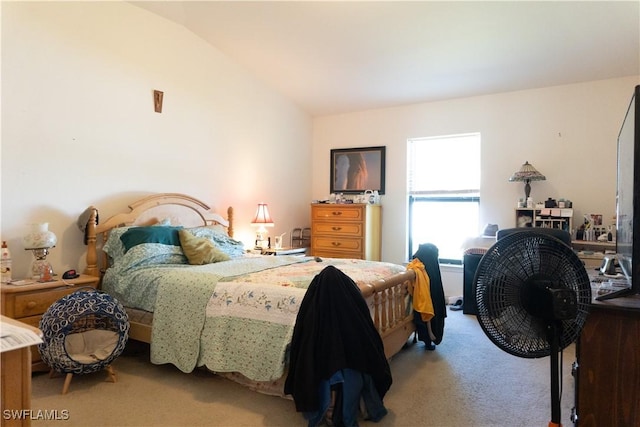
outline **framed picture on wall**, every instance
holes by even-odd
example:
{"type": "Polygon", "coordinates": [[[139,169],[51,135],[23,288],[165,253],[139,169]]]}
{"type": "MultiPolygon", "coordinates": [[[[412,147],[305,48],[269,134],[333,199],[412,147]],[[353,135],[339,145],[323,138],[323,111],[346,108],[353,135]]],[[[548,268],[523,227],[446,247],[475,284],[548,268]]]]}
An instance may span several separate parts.
{"type": "Polygon", "coordinates": [[[345,149],[334,149],[330,150],[331,157],[330,164],[330,193],[340,193],[351,194],[362,193],[366,190],[377,190],[380,194],[384,194],[385,188],[385,146],[379,146],[377,147],[351,148],[345,149]]]}

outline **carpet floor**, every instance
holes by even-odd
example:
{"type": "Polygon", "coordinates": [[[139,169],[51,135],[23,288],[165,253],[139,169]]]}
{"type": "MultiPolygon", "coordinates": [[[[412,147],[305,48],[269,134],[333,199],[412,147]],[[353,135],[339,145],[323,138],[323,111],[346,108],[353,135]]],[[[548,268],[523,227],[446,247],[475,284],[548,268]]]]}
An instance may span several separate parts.
{"type": "MultiPolygon", "coordinates": [[[[360,426],[447,426],[514,427],[547,426],[551,418],[549,358],[531,359],[518,358],[499,349],[486,337],[474,316],[448,310],[443,341],[434,351],[426,351],[422,343],[413,344],[404,349],[390,361],[393,383],[383,401],[389,412],[379,423],[360,421],[360,426]]],[[[156,366],[150,363],[147,346],[134,346],[114,362],[113,366],[117,373],[117,383],[107,382],[106,372],[73,377],[68,395],[61,395],[64,377],[50,378],[47,373],[34,374],[32,389],[33,426],[206,426],[304,426],[307,422],[296,411],[292,400],[257,393],[201,369],[187,375],[171,365],[156,366]]],[[[570,410],[574,405],[574,381],[571,375],[571,365],[575,358],[575,345],[570,345],[563,353],[562,424],[569,425],[570,410]]]]}

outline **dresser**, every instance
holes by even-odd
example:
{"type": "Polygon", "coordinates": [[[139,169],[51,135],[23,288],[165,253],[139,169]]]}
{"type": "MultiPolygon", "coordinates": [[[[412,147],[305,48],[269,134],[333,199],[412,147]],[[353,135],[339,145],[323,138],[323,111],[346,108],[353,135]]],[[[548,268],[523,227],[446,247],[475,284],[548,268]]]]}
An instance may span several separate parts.
{"type": "Polygon", "coordinates": [[[381,261],[381,205],[361,204],[311,204],[311,255],[322,257],[345,258],[363,259],[377,261],[381,261]]]}
{"type": "Polygon", "coordinates": [[[622,427],[636,427],[640,425],[640,295],[631,297],[615,299],[604,302],[593,302],[576,346],[576,355],[577,359],[574,369],[576,380],[576,399],[577,427],[617,426],[622,427]]]}
{"type": "MultiPolygon", "coordinates": [[[[57,300],[79,288],[88,286],[94,288],[98,288],[99,278],[88,275],[80,275],[77,279],[59,280],[43,283],[38,282],[22,285],[1,284],[2,301],[1,306],[1,314],[38,328],[43,313],[57,300]]],[[[32,371],[48,371],[49,369],[42,361],[36,346],[32,346],[32,371]]]]}

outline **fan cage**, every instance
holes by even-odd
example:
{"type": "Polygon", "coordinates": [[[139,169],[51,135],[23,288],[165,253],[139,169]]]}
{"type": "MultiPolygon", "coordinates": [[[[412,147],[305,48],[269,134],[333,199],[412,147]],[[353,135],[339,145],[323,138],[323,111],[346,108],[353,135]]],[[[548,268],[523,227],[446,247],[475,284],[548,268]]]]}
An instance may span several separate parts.
{"type": "Polygon", "coordinates": [[[584,266],[573,250],[561,241],[552,236],[527,230],[526,232],[511,234],[499,240],[488,250],[479,263],[475,277],[476,286],[477,318],[483,330],[493,343],[508,353],[525,358],[536,358],[548,356],[551,350],[548,338],[551,322],[555,322],[560,332],[559,341],[560,349],[564,349],[576,340],[586,320],[591,296],[590,282],[584,266]],[[569,289],[575,292],[577,301],[577,315],[574,319],[552,320],[532,315],[525,307],[527,302],[523,300],[526,287],[541,286],[540,283],[550,284],[553,289],[569,289]]]}
{"type": "Polygon", "coordinates": [[[105,368],[122,353],[128,340],[129,324],[127,313],[124,308],[116,299],[105,293],[91,288],[91,290],[79,290],[60,299],[50,306],[43,316],[40,322],[40,328],[43,333],[43,342],[38,347],[42,360],[55,371],[61,373],[84,374],[96,372],[105,368]],[[67,339],[70,335],[86,332],[92,330],[110,331],[117,335],[117,341],[111,352],[106,358],[88,363],[74,359],[67,350],[67,339]]]}

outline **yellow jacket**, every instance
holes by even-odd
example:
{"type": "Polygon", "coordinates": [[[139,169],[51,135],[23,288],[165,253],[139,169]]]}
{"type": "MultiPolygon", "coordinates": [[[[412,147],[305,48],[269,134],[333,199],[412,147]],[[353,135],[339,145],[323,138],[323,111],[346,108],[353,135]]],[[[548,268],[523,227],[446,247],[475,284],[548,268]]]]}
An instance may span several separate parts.
{"type": "Polygon", "coordinates": [[[423,263],[417,258],[415,258],[407,265],[407,269],[410,269],[414,271],[416,275],[415,285],[413,287],[409,286],[409,292],[412,296],[413,300],[413,309],[421,314],[422,321],[429,322],[434,316],[434,309],[430,289],[430,280],[423,263]]]}

